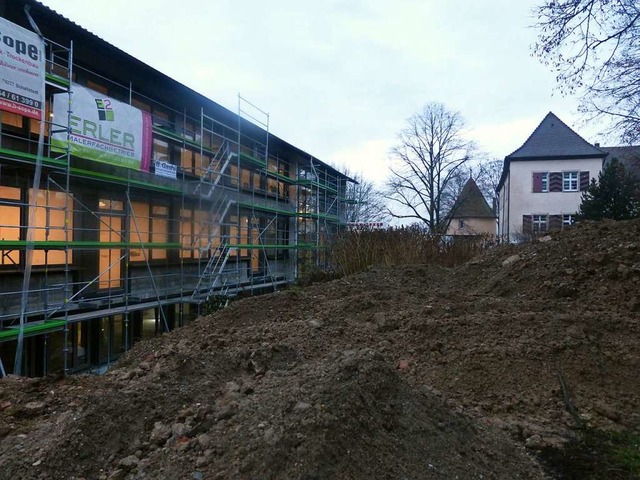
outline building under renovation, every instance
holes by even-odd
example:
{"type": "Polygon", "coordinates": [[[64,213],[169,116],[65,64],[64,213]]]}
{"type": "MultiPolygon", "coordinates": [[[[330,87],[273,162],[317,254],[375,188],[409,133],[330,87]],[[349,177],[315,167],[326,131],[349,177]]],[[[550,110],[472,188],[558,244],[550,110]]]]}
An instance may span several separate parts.
{"type": "Polygon", "coordinates": [[[326,241],[340,228],[349,177],[268,132],[268,115],[239,96],[237,112],[232,112],[164,75],[34,0],[0,0],[0,364],[0,374],[19,373],[35,376],[56,372],[68,373],[103,368],[138,341],[178,327],[203,311],[212,298],[273,290],[294,280],[302,269],[323,264],[326,241]]]}

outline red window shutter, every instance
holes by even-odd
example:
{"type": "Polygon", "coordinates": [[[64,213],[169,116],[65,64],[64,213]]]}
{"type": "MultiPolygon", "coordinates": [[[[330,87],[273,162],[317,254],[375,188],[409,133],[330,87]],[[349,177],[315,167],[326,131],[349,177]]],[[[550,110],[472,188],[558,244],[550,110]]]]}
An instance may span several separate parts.
{"type": "Polygon", "coordinates": [[[542,173],[533,173],[532,176],[533,192],[536,193],[541,193],[542,191],[542,173]]]}
{"type": "Polygon", "coordinates": [[[563,176],[562,172],[549,172],[549,192],[562,192],[563,176]]]}
{"type": "Polygon", "coordinates": [[[533,229],[532,224],[532,215],[523,215],[522,220],[523,221],[522,225],[522,229],[523,233],[532,233],[533,229]]]}
{"type": "Polygon", "coordinates": [[[590,175],[588,171],[581,171],[579,175],[579,185],[580,191],[584,191],[588,189],[589,185],[590,175]]]}

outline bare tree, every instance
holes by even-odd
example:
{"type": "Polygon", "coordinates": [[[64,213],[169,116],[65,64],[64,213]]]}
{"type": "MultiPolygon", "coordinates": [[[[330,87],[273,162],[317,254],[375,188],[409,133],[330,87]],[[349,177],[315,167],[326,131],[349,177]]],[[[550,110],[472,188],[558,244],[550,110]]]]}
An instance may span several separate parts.
{"type": "Polygon", "coordinates": [[[336,168],[358,183],[348,183],[347,188],[346,197],[348,200],[345,207],[345,220],[350,223],[363,222],[386,222],[389,218],[388,210],[386,207],[386,201],[381,191],[377,188],[373,182],[365,178],[362,173],[352,174],[349,168],[344,166],[336,168]]]}
{"type": "Polygon", "coordinates": [[[636,0],[545,0],[535,11],[538,18],[539,39],[534,48],[535,54],[556,71],[560,91],[566,94],[578,93],[582,94],[581,110],[590,117],[605,115],[612,120],[611,130],[625,142],[632,143],[640,140],[640,3],[636,0]]]}
{"type": "Polygon", "coordinates": [[[485,159],[480,162],[474,171],[474,178],[478,186],[485,197],[490,204],[496,196],[496,192],[502,173],[504,161],[503,160],[497,159],[485,159]]]}
{"type": "Polygon", "coordinates": [[[463,170],[475,145],[463,137],[464,119],[459,112],[450,111],[442,103],[429,103],[418,113],[409,118],[406,126],[398,135],[398,143],[391,151],[391,173],[386,183],[385,197],[395,203],[395,207],[388,210],[391,216],[401,219],[413,218],[421,221],[431,233],[436,233],[444,227],[443,222],[446,211],[455,201],[451,188],[457,175],[463,170]]]}

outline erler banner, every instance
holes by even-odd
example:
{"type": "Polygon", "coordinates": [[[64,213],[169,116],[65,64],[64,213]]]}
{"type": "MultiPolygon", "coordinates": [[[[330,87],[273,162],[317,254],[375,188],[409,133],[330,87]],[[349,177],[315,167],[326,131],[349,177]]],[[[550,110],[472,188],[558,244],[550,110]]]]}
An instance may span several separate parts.
{"type": "MultiPolygon", "coordinates": [[[[117,166],[149,172],[152,138],[152,122],[150,114],[124,103],[107,97],[103,94],[72,83],[72,101],[70,118],[67,114],[68,94],[54,94],[54,124],[70,127],[70,146],[71,154],[83,158],[117,166]]],[[[58,131],[52,135],[52,147],[60,152],[67,146],[67,133],[58,131]]]]}
{"type": "Polygon", "coordinates": [[[10,22],[0,17],[0,109],[42,121],[45,89],[45,66],[44,43],[40,37],[34,33],[10,22]]]}

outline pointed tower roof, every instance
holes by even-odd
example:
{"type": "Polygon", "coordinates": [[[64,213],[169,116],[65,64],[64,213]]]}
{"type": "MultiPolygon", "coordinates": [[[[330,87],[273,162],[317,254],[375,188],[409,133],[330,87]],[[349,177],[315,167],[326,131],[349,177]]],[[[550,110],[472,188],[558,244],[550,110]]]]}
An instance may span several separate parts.
{"type": "Polygon", "coordinates": [[[473,178],[469,178],[457,199],[454,207],[452,211],[452,218],[495,218],[496,216],[493,210],[489,205],[473,178]]]}
{"type": "Polygon", "coordinates": [[[593,158],[606,156],[606,152],[590,144],[558,118],[555,114],[549,112],[523,145],[505,158],[509,160],[540,159],[593,158]]]}

